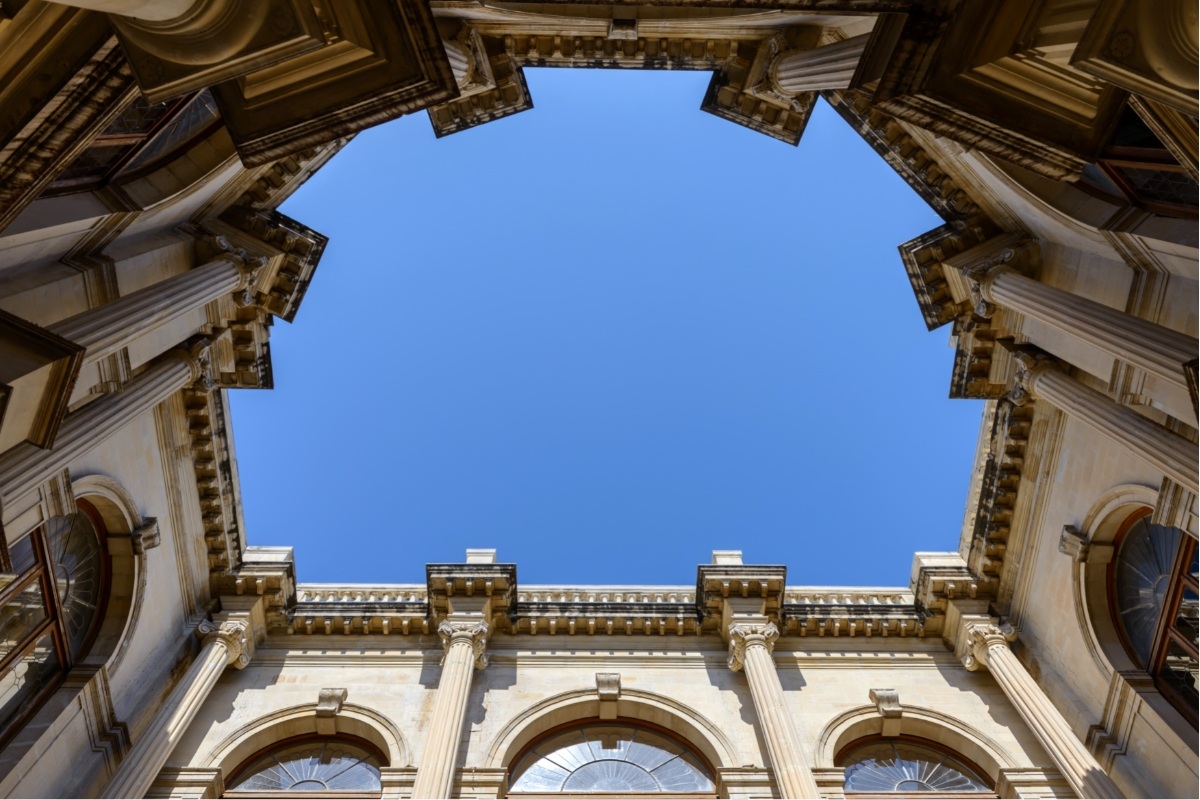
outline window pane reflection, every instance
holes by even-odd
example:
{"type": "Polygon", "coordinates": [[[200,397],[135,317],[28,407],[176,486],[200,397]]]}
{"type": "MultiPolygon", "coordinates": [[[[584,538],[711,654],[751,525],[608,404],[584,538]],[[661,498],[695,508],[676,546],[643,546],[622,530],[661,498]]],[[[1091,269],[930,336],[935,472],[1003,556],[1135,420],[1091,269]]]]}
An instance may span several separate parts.
{"type": "Polygon", "coordinates": [[[47,634],[39,638],[30,650],[17,660],[7,672],[0,676],[0,724],[6,724],[37,696],[42,689],[55,679],[60,668],[60,661],[54,647],[52,635],[47,634]]]}

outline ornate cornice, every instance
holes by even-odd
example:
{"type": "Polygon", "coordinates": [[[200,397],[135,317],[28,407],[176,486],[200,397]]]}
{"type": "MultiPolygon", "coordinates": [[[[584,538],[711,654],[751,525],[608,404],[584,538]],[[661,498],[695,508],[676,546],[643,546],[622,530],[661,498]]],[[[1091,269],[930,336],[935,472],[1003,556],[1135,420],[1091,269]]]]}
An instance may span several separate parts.
{"type": "Polygon", "coordinates": [[[228,665],[242,670],[250,663],[251,657],[248,622],[241,619],[229,619],[218,623],[206,620],[201,622],[195,631],[205,646],[218,642],[224,645],[228,651],[228,665]]]}
{"type": "Polygon", "coordinates": [[[757,622],[738,622],[730,625],[728,630],[729,648],[728,665],[731,670],[738,671],[744,667],[746,648],[754,646],[763,646],[769,653],[773,651],[775,641],[780,637],[780,631],[774,623],[770,622],[761,623],[757,622]]]}
{"type": "Polygon", "coordinates": [[[489,625],[484,621],[443,620],[439,625],[437,631],[442,641],[444,653],[441,661],[442,665],[452,646],[459,644],[466,644],[472,648],[474,655],[474,665],[478,670],[487,667],[487,659],[486,650],[489,631],[489,625]]]}

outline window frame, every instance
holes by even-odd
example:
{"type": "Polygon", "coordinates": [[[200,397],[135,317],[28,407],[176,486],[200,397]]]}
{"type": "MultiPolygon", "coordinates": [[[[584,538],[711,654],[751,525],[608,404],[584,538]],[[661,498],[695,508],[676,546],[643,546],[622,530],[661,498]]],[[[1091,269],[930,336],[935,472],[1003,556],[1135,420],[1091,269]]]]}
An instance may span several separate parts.
{"type": "Polygon", "coordinates": [[[1174,642],[1200,662],[1196,644],[1177,635],[1172,623],[1178,614],[1184,591],[1190,588],[1193,592],[1197,592],[1197,583],[1187,570],[1197,547],[1196,540],[1185,531],[1180,530],[1180,541],[1172,561],[1171,574],[1162,609],[1156,621],[1148,662],[1143,664],[1129,638],[1121,618],[1116,591],[1116,577],[1122,548],[1128,535],[1140,521],[1149,519],[1153,509],[1143,507],[1131,513],[1122,523],[1113,539],[1113,555],[1106,568],[1106,588],[1110,617],[1124,652],[1136,668],[1144,672],[1153,680],[1155,688],[1194,728],[1198,726],[1197,708],[1159,675],[1165,666],[1169,643],[1174,642]]]}
{"type": "Polygon", "coordinates": [[[857,800],[869,800],[873,798],[885,798],[892,800],[912,794],[925,798],[973,798],[977,800],[998,797],[995,781],[990,774],[974,761],[948,746],[944,745],[939,742],[907,734],[899,734],[892,736],[886,736],[880,733],[860,737],[839,748],[833,760],[833,764],[844,770],[842,763],[854,750],[871,745],[886,743],[902,743],[926,749],[949,757],[972,770],[988,787],[988,791],[968,792],[952,792],[922,791],[906,793],[902,792],[863,792],[852,790],[844,790],[844,794],[857,800]]]}
{"type": "MultiPolygon", "coordinates": [[[[248,769],[261,759],[274,752],[311,742],[339,741],[360,748],[376,759],[381,770],[388,768],[389,762],[385,754],[372,742],[351,734],[338,733],[332,734],[304,733],[275,741],[255,751],[245,758],[230,772],[225,782],[226,786],[237,783],[248,769]]],[[[320,790],[245,790],[224,788],[220,797],[249,799],[254,798],[338,798],[342,800],[356,799],[373,800],[382,796],[382,785],[380,791],[320,790]]]]}
{"type": "MultiPolygon", "coordinates": [[[[58,664],[57,675],[36,692],[8,722],[0,724],[0,748],[7,746],[52,695],[62,687],[73,668],[88,656],[102,626],[111,591],[111,560],[107,545],[107,530],[97,509],[85,500],[75,500],[78,513],[84,513],[91,523],[101,554],[100,597],[87,634],[76,656],[71,655],[66,623],[58,595],[47,532],[48,520],[40,524],[28,533],[34,552],[34,564],[0,591],[0,609],[36,582],[40,587],[45,618],[0,660],[0,675],[4,675],[25,657],[48,632],[52,636],[58,664]]],[[[12,572],[11,552],[6,537],[0,536],[0,568],[12,572]]]]}
{"type": "Polygon", "coordinates": [[[619,717],[609,720],[594,718],[571,721],[554,726],[538,734],[522,747],[506,766],[506,778],[509,786],[513,783],[513,767],[520,764],[531,751],[547,740],[572,730],[593,727],[624,727],[643,730],[670,740],[679,746],[703,766],[714,786],[712,793],[682,792],[550,792],[520,792],[506,791],[505,797],[527,800],[538,800],[542,798],[587,798],[591,800],[606,800],[610,798],[639,798],[662,797],[678,800],[706,800],[719,797],[718,788],[718,773],[709,760],[701,751],[671,729],[644,720],[619,717]]]}

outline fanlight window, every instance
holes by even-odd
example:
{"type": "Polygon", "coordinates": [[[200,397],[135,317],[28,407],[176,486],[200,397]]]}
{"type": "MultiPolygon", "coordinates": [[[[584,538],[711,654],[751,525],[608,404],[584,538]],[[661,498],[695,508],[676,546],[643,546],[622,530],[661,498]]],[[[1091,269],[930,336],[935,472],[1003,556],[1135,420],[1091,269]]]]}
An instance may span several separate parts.
{"type": "Polygon", "coordinates": [[[513,770],[510,793],[670,793],[713,794],[715,787],[711,773],[701,760],[675,740],[644,729],[628,726],[590,725],[555,735],[543,740],[520,759],[513,770]]]}
{"type": "Polygon", "coordinates": [[[353,743],[337,739],[328,738],[310,740],[281,747],[257,758],[237,773],[230,787],[232,791],[260,792],[265,791],[308,792],[344,791],[367,792],[381,792],[380,760],[366,749],[353,743]]]}
{"type": "Polygon", "coordinates": [[[838,761],[846,769],[845,791],[867,793],[922,793],[927,792],[988,793],[992,791],[985,779],[973,769],[958,759],[936,749],[904,740],[877,740],[851,749],[838,761]]]}
{"type": "Polygon", "coordinates": [[[1157,687],[1194,725],[1197,720],[1198,625],[1197,620],[1197,554],[1195,541],[1177,528],[1151,524],[1148,517],[1142,515],[1119,540],[1116,560],[1110,573],[1113,608],[1127,652],[1139,666],[1153,676],[1157,687]]]}
{"type": "Polygon", "coordinates": [[[0,743],[7,739],[61,683],[68,670],[84,656],[98,626],[107,591],[107,558],[90,507],[72,515],[54,518],[11,544],[0,540],[0,743]]]}

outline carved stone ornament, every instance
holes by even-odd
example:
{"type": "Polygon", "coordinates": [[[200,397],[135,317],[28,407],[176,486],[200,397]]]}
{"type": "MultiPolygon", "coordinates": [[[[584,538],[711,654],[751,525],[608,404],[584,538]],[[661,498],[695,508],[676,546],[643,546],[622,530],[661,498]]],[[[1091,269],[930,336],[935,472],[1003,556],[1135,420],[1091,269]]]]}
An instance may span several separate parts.
{"type": "Polygon", "coordinates": [[[1065,525],[1061,531],[1058,548],[1059,552],[1071,557],[1074,562],[1079,563],[1087,561],[1090,545],[1087,534],[1070,525],[1065,525]]]}
{"type": "Polygon", "coordinates": [[[244,669],[251,661],[248,637],[249,625],[247,621],[234,619],[216,623],[206,620],[200,623],[196,632],[205,646],[218,641],[224,644],[228,651],[228,664],[238,669],[244,669]]]}
{"type": "Polygon", "coordinates": [[[446,656],[453,645],[460,642],[468,644],[473,648],[475,658],[474,663],[477,669],[484,669],[487,665],[486,647],[489,627],[485,621],[478,621],[470,622],[445,620],[438,626],[438,632],[443,642],[444,654],[440,663],[444,665],[446,656]]]}
{"type": "Polygon", "coordinates": [[[142,555],[147,550],[157,547],[160,543],[161,536],[158,521],[155,517],[146,517],[138,527],[132,531],[130,535],[132,552],[137,555],[142,555]]]}
{"type": "Polygon", "coordinates": [[[1001,272],[1010,269],[1009,264],[1014,258],[1017,252],[1012,248],[1004,248],[1000,253],[993,257],[961,269],[962,276],[967,280],[976,316],[991,318],[997,310],[990,292],[991,283],[1001,272]]]}
{"type": "Polygon", "coordinates": [[[319,692],[316,710],[316,717],[334,717],[339,713],[348,695],[348,690],[344,688],[322,688],[319,692]]]}
{"type": "Polygon", "coordinates": [[[967,637],[965,653],[962,658],[964,667],[970,671],[976,671],[982,666],[988,666],[988,652],[991,648],[998,647],[1008,648],[1011,642],[1015,640],[1017,636],[1015,629],[1009,624],[981,623],[971,623],[966,626],[965,633],[967,637]]]}
{"type": "Polygon", "coordinates": [[[1037,377],[1044,372],[1057,367],[1057,361],[1044,353],[1033,352],[1026,350],[1019,350],[1013,353],[1018,366],[1013,377],[1013,387],[1009,394],[1009,398],[1014,405],[1020,407],[1038,398],[1034,388],[1037,377]]]}
{"type": "Polygon", "coordinates": [[[728,665],[731,670],[738,671],[743,668],[746,648],[750,646],[759,645],[765,647],[768,653],[772,652],[775,641],[779,638],[780,632],[774,623],[735,623],[729,626],[729,650],[728,665]]]}
{"type": "Polygon", "coordinates": [[[900,718],[903,712],[900,703],[897,689],[869,689],[869,697],[881,715],[886,718],[900,718]]]}

